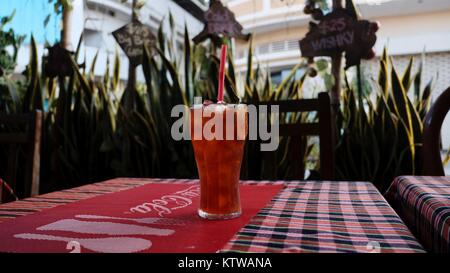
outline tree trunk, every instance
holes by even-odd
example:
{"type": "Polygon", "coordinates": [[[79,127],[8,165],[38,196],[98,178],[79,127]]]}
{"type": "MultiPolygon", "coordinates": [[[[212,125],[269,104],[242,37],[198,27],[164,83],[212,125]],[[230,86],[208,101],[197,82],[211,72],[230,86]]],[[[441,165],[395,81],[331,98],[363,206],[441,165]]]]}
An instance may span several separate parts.
{"type": "Polygon", "coordinates": [[[71,20],[72,10],[70,7],[66,6],[63,5],[62,10],[62,21],[61,40],[61,44],[65,49],[70,50],[71,45],[70,42],[71,24],[71,20]]]}
{"type": "MultiPolygon", "coordinates": [[[[342,53],[339,53],[338,55],[332,58],[332,74],[334,77],[335,82],[330,94],[331,100],[331,105],[333,106],[333,110],[336,112],[338,111],[340,103],[341,83],[341,77],[342,57],[342,53]]],[[[343,6],[343,1],[341,0],[333,0],[333,10],[344,7],[343,6]]]]}
{"type": "MultiPolygon", "coordinates": [[[[129,61],[128,80],[127,87],[131,89],[134,89],[136,84],[136,68],[132,62],[130,61],[129,61]]],[[[132,21],[136,20],[137,18],[136,8],[137,4],[137,0],[133,0],[132,5],[132,21]]]]}
{"type": "MultiPolygon", "coordinates": [[[[338,115],[340,110],[341,84],[341,77],[342,57],[342,53],[340,53],[333,57],[332,58],[332,74],[334,78],[334,85],[331,91],[330,97],[331,103],[332,123],[332,137],[335,148],[337,146],[337,142],[339,138],[338,122],[338,115]]],[[[343,7],[343,0],[333,0],[333,10],[335,10],[343,7]]]]}

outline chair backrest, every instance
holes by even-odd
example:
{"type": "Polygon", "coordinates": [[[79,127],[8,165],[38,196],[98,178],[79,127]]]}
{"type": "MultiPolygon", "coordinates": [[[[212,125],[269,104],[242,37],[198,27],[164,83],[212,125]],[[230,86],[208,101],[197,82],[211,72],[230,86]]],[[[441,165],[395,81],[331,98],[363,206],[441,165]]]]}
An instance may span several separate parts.
{"type": "Polygon", "coordinates": [[[441,157],[441,129],[445,118],[450,109],[450,88],[447,88],[438,98],[432,106],[425,118],[424,124],[423,143],[422,151],[423,153],[423,174],[431,176],[444,176],[445,174],[441,157]]]}
{"type": "MultiPolygon", "coordinates": [[[[281,123],[279,129],[280,137],[290,137],[289,149],[292,153],[292,157],[288,158],[291,162],[295,164],[293,171],[294,176],[293,179],[304,179],[304,172],[305,164],[303,156],[306,148],[306,136],[319,136],[320,146],[320,179],[325,180],[335,180],[334,141],[332,126],[332,118],[330,100],[328,93],[324,92],[319,94],[317,99],[286,100],[282,101],[261,102],[256,105],[268,105],[266,106],[279,105],[279,114],[294,113],[318,112],[318,122],[312,123],[306,123],[298,122],[285,124],[281,123]]],[[[265,175],[263,179],[275,179],[277,172],[277,166],[279,162],[275,152],[264,152],[262,155],[267,163],[263,167],[265,175]]]]}
{"type": "MultiPolygon", "coordinates": [[[[42,119],[42,112],[38,110],[29,114],[0,115],[0,145],[5,152],[6,158],[6,162],[5,166],[1,166],[3,170],[2,176],[10,185],[16,194],[21,198],[39,194],[40,158],[42,119]],[[25,160],[23,165],[18,165],[19,151],[23,151],[25,155],[25,160]],[[24,179],[22,183],[18,182],[19,177],[24,179]]],[[[2,197],[0,194],[0,202],[2,197]]]]}

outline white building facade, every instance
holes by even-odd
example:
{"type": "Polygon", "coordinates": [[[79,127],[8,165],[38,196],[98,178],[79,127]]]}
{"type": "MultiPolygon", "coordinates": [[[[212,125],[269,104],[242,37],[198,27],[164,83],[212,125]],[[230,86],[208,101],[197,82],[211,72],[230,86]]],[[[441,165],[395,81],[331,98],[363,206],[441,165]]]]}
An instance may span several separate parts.
{"type": "MultiPolygon", "coordinates": [[[[425,84],[431,79],[435,79],[433,98],[437,97],[440,93],[450,86],[450,0],[354,0],[363,18],[379,22],[381,26],[377,34],[378,40],[375,46],[375,50],[378,56],[382,53],[383,48],[387,46],[389,53],[393,58],[396,67],[401,74],[406,67],[410,58],[415,57],[414,72],[422,59],[422,53],[425,53],[423,76],[422,80],[425,84]]],[[[244,27],[245,31],[253,33],[254,61],[269,69],[271,73],[277,77],[283,77],[292,67],[300,62],[299,40],[307,34],[310,16],[303,13],[305,0],[228,0],[227,5],[235,13],[238,20],[244,27]]],[[[248,44],[240,43],[237,48],[237,70],[243,73],[246,69],[248,44]]],[[[446,120],[442,129],[443,143],[445,150],[450,146],[450,114],[446,120]]],[[[376,78],[379,65],[377,59],[365,62],[365,69],[376,78]]]]}
{"type": "MultiPolygon", "coordinates": [[[[73,0],[73,8],[71,16],[70,44],[73,49],[77,46],[79,40],[82,34],[83,37],[79,61],[86,60],[87,66],[91,63],[95,55],[98,54],[95,71],[95,75],[104,75],[108,57],[111,65],[116,51],[119,52],[121,59],[121,66],[120,73],[121,79],[126,80],[128,75],[128,63],[127,58],[116,42],[111,33],[115,30],[130,22],[131,18],[131,0],[125,2],[118,0],[73,0]]],[[[167,18],[170,12],[172,14],[176,25],[176,32],[181,42],[183,37],[185,24],[187,25],[191,38],[203,29],[203,23],[197,19],[175,2],[171,0],[152,0],[146,2],[139,12],[139,20],[143,23],[151,27],[156,35],[160,22],[167,18]]],[[[19,73],[24,70],[29,61],[29,45],[24,45],[20,50],[18,57],[18,64],[15,70],[19,73]]],[[[206,10],[207,6],[198,1],[192,0],[201,9],[206,10]]],[[[143,81],[142,69],[137,69],[138,80],[143,81]]],[[[169,33],[170,28],[167,22],[164,25],[164,34],[169,33]]],[[[38,48],[40,56],[44,53],[44,45],[40,44],[38,48]]]]}

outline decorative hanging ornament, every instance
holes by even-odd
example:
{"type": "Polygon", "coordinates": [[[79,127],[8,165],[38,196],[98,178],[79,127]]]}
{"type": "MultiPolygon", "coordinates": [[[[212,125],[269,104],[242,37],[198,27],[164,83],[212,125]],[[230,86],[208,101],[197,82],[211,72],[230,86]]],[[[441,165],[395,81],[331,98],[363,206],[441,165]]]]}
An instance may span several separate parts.
{"type": "Polygon", "coordinates": [[[377,41],[376,33],[379,28],[378,23],[365,20],[358,20],[357,15],[353,9],[347,9],[339,8],[326,15],[319,9],[314,7],[314,3],[310,2],[304,7],[304,12],[311,15],[314,19],[320,23],[310,22],[310,30],[300,42],[300,48],[303,57],[311,58],[321,56],[337,57],[345,51],[346,65],[345,69],[355,65],[359,65],[362,59],[370,59],[376,56],[373,47],[377,41]]]}
{"type": "Polygon", "coordinates": [[[136,19],[124,26],[114,31],[112,34],[118,43],[129,59],[131,65],[136,66],[142,64],[144,52],[145,48],[149,49],[151,55],[155,54],[154,45],[155,47],[156,39],[150,27],[141,23],[140,21],[136,19]]]}
{"type": "Polygon", "coordinates": [[[46,76],[51,77],[49,78],[70,76],[73,72],[73,68],[72,64],[71,57],[74,53],[64,48],[60,43],[56,43],[56,44],[52,46],[47,48],[48,52],[48,56],[45,59],[45,63],[44,68],[46,76]]]}
{"type": "Polygon", "coordinates": [[[241,24],[236,20],[233,12],[232,12],[219,1],[217,0],[211,0],[209,9],[204,13],[205,23],[205,28],[192,40],[196,43],[202,42],[208,38],[215,40],[219,39],[220,35],[227,37],[233,37],[248,41],[252,34],[243,34],[243,28],[241,24]]]}

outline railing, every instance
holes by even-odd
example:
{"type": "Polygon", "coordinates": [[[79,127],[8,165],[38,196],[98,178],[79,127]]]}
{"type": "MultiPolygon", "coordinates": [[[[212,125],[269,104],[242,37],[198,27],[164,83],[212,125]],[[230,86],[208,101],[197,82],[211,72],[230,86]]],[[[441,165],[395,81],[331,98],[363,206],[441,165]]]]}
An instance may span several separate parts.
{"type": "MultiPolygon", "coordinates": [[[[285,51],[299,50],[299,44],[298,40],[286,40],[284,41],[277,41],[269,43],[260,44],[255,47],[255,54],[262,55],[274,53],[287,52],[285,51]]],[[[238,52],[237,54],[237,58],[239,59],[246,58],[248,52],[247,48],[242,49],[244,50],[238,52]]]]}

